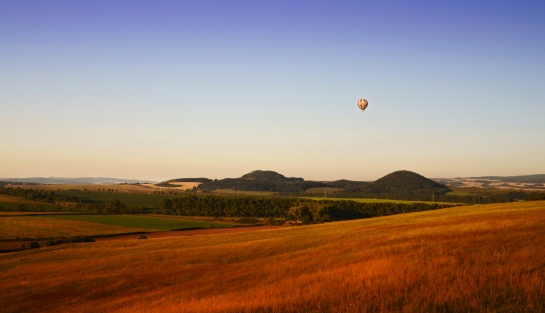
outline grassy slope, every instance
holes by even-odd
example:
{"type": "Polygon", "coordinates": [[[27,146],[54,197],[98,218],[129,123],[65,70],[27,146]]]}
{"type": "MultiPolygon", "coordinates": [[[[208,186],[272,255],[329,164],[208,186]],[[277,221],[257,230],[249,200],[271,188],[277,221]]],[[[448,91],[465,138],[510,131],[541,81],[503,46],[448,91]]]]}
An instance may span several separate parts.
{"type": "Polygon", "coordinates": [[[171,230],[189,228],[193,228],[206,227],[211,224],[215,227],[229,227],[233,224],[206,221],[192,220],[187,220],[176,218],[135,215],[52,215],[46,217],[50,218],[77,221],[85,221],[95,223],[120,226],[132,228],[139,228],[157,230],[171,230]]]}
{"type": "Polygon", "coordinates": [[[545,218],[545,202],[519,203],[462,207],[378,218],[228,235],[166,238],[143,241],[118,241],[51,247],[0,256],[0,301],[4,312],[97,312],[101,311],[116,312],[331,312],[506,311],[541,311],[545,310],[545,218]]]}
{"type": "Polygon", "coordinates": [[[88,236],[140,232],[181,229],[186,228],[204,228],[211,224],[214,227],[229,227],[233,225],[229,223],[222,223],[200,220],[187,220],[179,218],[175,218],[152,216],[118,215],[44,215],[38,216],[6,216],[0,217],[0,240],[12,240],[16,238],[31,238],[35,239],[57,237],[88,236]]]}
{"type": "Polygon", "coordinates": [[[409,204],[418,203],[435,204],[458,205],[461,203],[445,202],[420,201],[404,200],[398,200],[382,199],[360,198],[332,198],[326,197],[328,198],[320,197],[303,197],[310,199],[320,201],[320,200],[337,201],[353,201],[363,203],[388,203],[409,204]]]}
{"type": "Polygon", "coordinates": [[[145,231],[150,231],[150,229],[136,227],[138,226],[129,227],[117,225],[111,225],[99,224],[83,220],[77,221],[73,221],[49,218],[44,215],[42,216],[10,216],[0,217],[0,240],[12,240],[18,238],[31,238],[36,239],[41,238],[62,237],[87,236],[113,234],[136,232],[145,231]]]}

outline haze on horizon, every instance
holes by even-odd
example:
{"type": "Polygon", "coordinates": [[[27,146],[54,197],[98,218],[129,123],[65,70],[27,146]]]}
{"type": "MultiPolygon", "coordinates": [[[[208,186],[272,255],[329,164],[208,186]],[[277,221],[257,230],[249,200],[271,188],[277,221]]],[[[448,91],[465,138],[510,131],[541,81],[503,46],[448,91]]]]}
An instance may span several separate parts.
{"type": "Polygon", "coordinates": [[[311,180],[374,180],[399,169],[409,170],[430,177],[545,174],[545,89],[545,3],[537,1],[466,1],[446,2],[416,1],[275,1],[270,3],[250,1],[67,1],[0,1],[0,177],[115,177],[161,181],[181,177],[235,178],[254,170],[273,170],[289,177],[301,177],[311,180]],[[362,113],[356,106],[358,98],[368,98],[369,107],[362,113]]]}

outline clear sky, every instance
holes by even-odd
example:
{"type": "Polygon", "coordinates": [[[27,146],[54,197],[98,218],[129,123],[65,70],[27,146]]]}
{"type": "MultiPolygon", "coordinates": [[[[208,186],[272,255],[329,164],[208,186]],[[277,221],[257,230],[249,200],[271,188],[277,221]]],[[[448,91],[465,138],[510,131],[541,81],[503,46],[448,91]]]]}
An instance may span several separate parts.
{"type": "Polygon", "coordinates": [[[273,170],[290,177],[320,180],[374,180],[397,170],[410,170],[431,178],[467,176],[545,174],[545,1],[393,1],[226,1],[0,0],[0,177],[99,176],[160,180],[183,177],[235,178],[254,170],[273,170]],[[356,106],[358,98],[367,98],[370,106],[362,113],[356,106]]]}

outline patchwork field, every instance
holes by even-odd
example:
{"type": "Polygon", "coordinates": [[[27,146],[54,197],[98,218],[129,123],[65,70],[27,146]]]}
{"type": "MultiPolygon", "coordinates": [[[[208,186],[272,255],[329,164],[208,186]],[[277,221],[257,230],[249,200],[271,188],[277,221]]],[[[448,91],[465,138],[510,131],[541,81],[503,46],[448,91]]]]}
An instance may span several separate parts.
{"type": "Polygon", "coordinates": [[[255,191],[245,190],[225,189],[217,189],[213,191],[216,194],[228,194],[226,195],[236,194],[254,196],[271,196],[275,195],[275,192],[265,191],[255,191]]]}
{"type": "Polygon", "coordinates": [[[201,183],[193,182],[172,182],[171,184],[177,187],[164,187],[153,184],[36,184],[20,185],[8,184],[4,186],[7,188],[17,188],[28,189],[43,190],[58,191],[75,190],[98,191],[112,191],[126,193],[152,193],[155,191],[182,191],[189,190],[199,185],[201,183]]]}
{"type": "Polygon", "coordinates": [[[435,204],[456,205],[460,205],[460,203],[445,202],[425,201],[398,200],[384,199],[357,198],[338,198],[318,197],[306,197],[313,200],[344,201],[353,201],[363,203],[388,203],[407,204],[418,203],[435,204]]]}
{"type": "Polygon", "coordinates": [[[62,215],[45,214],[36,216],[4,216],[0,217],[0,240],[13,240],[17,238],[27,238],[36,239],[62,237],[85,236],[94,236],[140,232],[147,232],[183,229],[205,228],[210,226],[217,228],[234,226],[232,223],[228,223],[200,220],[190,220],[178,218],[151,216],[119,215],[62,215]]]}
{"type": "Polygon", "coordinates": [[[0,217],[0,240],[13,240],[17,238],[25,238],[34,239],[58,237],[88,236],[113,234],[148,231],[153,231],[153,229],[146,228],[130,227],[85,221],[86,220],[73,220],[57,218],[52,218],[45,216],[20,216],[0,217]]]}
{"type": "Polygon", "coordinates": [[[99,242],[57,246],[0,255],[0,300],[3,312],[471,312],[540,312],[545,310],[545,210],[545,202],[518,203],[462,207],[369,219],[232,234],[99,242]]]}

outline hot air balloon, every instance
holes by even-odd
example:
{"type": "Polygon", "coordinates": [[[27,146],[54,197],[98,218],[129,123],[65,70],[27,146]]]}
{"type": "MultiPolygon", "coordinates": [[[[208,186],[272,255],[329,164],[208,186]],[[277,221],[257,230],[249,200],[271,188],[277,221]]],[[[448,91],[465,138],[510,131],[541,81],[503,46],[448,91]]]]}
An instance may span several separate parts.
{"type": "Polygon", "coordinates": [[[365,99],[359,99],[358,102],[358,106],[362,111],[366,109],[368,105],[368,101],[365,99]]]}

